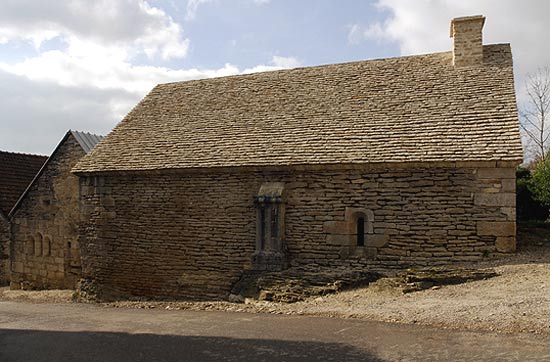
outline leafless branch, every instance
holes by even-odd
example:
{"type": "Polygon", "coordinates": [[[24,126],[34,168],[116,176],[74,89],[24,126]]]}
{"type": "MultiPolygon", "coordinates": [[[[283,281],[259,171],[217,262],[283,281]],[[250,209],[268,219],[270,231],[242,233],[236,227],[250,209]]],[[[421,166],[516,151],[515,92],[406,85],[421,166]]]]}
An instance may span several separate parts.
{"type": "Polygon", "coordinates": [[[550,135],[550,128],[548,116],[550,109],[550,67],[539,68],[534,74],[528,74],[526,83],[528,100],[526,105],[520,111],[520,116],[521,120],[520,124],[522,129],[527,136],[537,147],[535,156],[543,161],[548,154],[550,147],[549,143],[550,135]]]}

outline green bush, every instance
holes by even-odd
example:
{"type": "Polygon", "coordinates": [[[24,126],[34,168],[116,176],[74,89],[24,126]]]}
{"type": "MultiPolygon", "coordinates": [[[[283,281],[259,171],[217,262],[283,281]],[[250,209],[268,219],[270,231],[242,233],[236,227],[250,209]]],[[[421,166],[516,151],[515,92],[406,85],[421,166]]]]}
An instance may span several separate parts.
{"type": "Polygon", "coordinates": [[[540,203],[550,209],[550,158],[548,158],[544,161],[539,162],[536,168],[532,173],[531,178],[530,188],[533,194],[534,199],[538,200],[540,203]]]}
{"type": "Polygon", "coordinates": [[[516,188],[516,203],[517,219],[520,221],[537,220],[544,221],[548,219],[549,215],[549,209],[542,203],[533,196],[533,179],[529,170],[524,168],[519,168],[516,172],[517,187],[516,188]]]}

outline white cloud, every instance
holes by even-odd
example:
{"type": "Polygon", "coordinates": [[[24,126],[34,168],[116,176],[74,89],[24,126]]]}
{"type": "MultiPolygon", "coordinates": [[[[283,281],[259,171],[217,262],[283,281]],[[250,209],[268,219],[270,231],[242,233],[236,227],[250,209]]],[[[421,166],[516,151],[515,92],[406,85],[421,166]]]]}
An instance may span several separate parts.
{"type": "Polygon", "coordinates": [[[550,42],[544,42],[550,8],[550,2],[546,0],[536,0],[525,2],[513,0],[442,0],[438,1],[422,0],[415,1],[405,0],[378,0],[377,5],[382,11],[389,11],[391,16],[383,22],[368,24],[353,24],[348,34],[348,40],[353,43],[368,39],[379,39],[383,41],[393,41],[398,44],[402,55],[418,54],[452,50],[452,41],[449,37],[450,20],[455,17],[481,14],[487,16],[484,28],[484,43],[511,43],[516,69],[516,75],[520,75],[522,80],[524,74],[535,71],[537,67],[550,64],[550,42]]]}
{"type": "Polygon", "coordinates": [[[212,0],[188,0],[186,10],[185,20],[192,20],[196,18],[197,13],[199,6],[203,5],[204,4],[212,2],[212,0]]]}
{"type": "Polygon", "coordinates": [[[0,15],[0,39],[6,42],[31,41],[37,46],[38,55],[16,62],[7,63],[0,60],[0,70],[35,81],[46,82],[65,87],[90,87],[100,89],[114,89],[142,95],[152,88],[157,82],[191,79],[235,72],[230,66],[217,70],[200,71],[195,69],[185,70],[174,70],[157,66],[142,66],[133,64],[135,57],[143,53],[148,57],[166,59],[184,57],[188,48],[189,40],[181,37],[182,28],[160,9],[152,7],[146,1],[116,0],[55,2],[50,10],[45,13],[40,1],[32,2],[38,10],[30,6],[32,1],[20,0],[20,2],[11,2],[0,15]],[[42,41],[60,36],[65,46],[55,50],[40,51],[42,41]],[[22,11],[21,6],[27,6],[35,10],[26,12],[22,11]]]}
{"type": "Polygon", "coordinates": [[[387,40],[388,36],[386,31],[384,27],[379,23],[368,24],[370,25],[355,24],[351,25],[348,35],[348,39],[349,43],[354,44],[360,43],[363,39],[373,39],[379,41],[387,40]]]}
{"type": "Polygon", "coordinates": [[[69,128],[105,134],[148,92],[158,83],[162,83],[223,76],[287,68],[300,65],[296,58],[275,56],[267,65],[261,65],[243,70],[229,63],[218,69],[171,69],[163,67],[133,65],[125,60],[124,53],[108,47],[89,49],[75,40],[66,52],[57,50],[49,51],[15,64],[0,63],[0,107],[10,118],[4,117],[0,122],[0,144],[2,149],[41,153],[48,153],[60,136],[69,128]]]}
{"type": "Polygon", "coordinates": [[[56,50],[45,52],[36,57],[27,59],[22,62],[11,65],[0,62],[0,70],[16,75],[25,77],[33,81],[46,82],[66,87],[89,87],[108,90],[122,90],[142,96],[158,83],[230,75],[239,73],[239,69],[227,63],[223,68],[211,70],[191,69],[184,69],[176,70],[163,67],[133,65],[125,60],[120,54],[110,53],[101,48],[97,55],[77,56],[56,50]]]}
{"type": "Polygon", "coordinates": [[[295,58],[274,56],[268,65],[262,65],[242,70],[231,64],[226,64],[218,69],[172,69],[148,66],[134,66],[121,60],[97,64],[94,59],[70,57],[58,51],[53,51],[12,66],[0,65],[0,109],[10,116],[0,119],[0,148],[7,150],[48,154],[65,132],[70,129],[106,134],[156,84],[161,83],[274,70],[298,66],[300,64],[295,58]]]}
{"type": "Polygon", "coordinates": [[[76,38],[90,47],[112,46],[123,47],[129,57],[144,54],[151,58],[158,57],[162,59],[182,58],[186,55],[190,41],[184,38],[181,26],[162,10],[151,6],[144,0],[99,0],[47,1],[19,0],[3,3],[0,15],[0,43],[23,41],[30,41],[39,49],[44,41],[58,37],[68,42],[76,38]]]}
{"type": "Polygon", "coordinates": [[[254,3],[259,5],[263,5],[268,4],[272,1],[270,0],[253,0],[254,3]]]}
{"type": "Polygon", "coordinates": [[[300,66],[301,62],[295,57],[291,57],[273,56],[270,64],[266,65],[258,65],[254,67],[245,69],[241,73],[250,73],[270,71],[285,69],[295,68],[300,66]]]}
{"type": "Polygon", "coordinates": [[[13,151],[49,154],[53,149],[68,129],[90,131],[101,134],[106,134],[129,110],[141,97],[122,90],[102,90],[92,87],[65,87],[48,82],[32,81],[24,77],[11,74],[0,70],[0,107],[5,116],[0,118],[0,149],[13,151]]]}
{"type": "Polygon", "coordinates": [[[271,60],[270,64],[262,64],[251,68],[247,68],[242,71],[242,73],[250,73],[267,72],[275,70],[287,69],[299,67],[302,63],[297,59],[293,57],[283,57],[275,55],[271,60]]]}
{"type": "Polygon", "coordinates": [[[149,57],[166,59],[185,56],[189,40],[182,37],[182,28],[161,10],[153,7],[143,0],[128,0],[52,2],[47,10],[41,1],[20,0],[7,3],[0,14],[0,43],[31,42],[36,48],[37,54],[22,60],[0,61],[0,109],[10,116],[0,119],[0,148],[29,152],[48,153],[68,128],[105,134],[113,126],[148,92],[158,83],[162,83],[280,69],[298,66],[300,62],[292,57],[274,56],[268,63],[242,70],[230,63],[215,69],[190,68],[184,69],[173,69],[158,65],[141,65],[135,63],[136,56],[145,55],[149,57]],[[58,37],[64,45],[54,50],[41,49],[42,42],[58,37]]]}
{"type": "Polygon", "coordinates": [[[126,60],[124,52],[116,48],[102,47],[96,48],[88,48],[76,39],[71,44],[66,52],[55,50],[44,52],[37,56],[14,64],[0,63],[0,70],[19,76],[23,76],[33,81],[46,82],[65,87],[89,87],[108,90],[120,90],[142,96],[148,92],[154,85],[161,83],[224,76],[246,73],[269,71],[296,67],[300,65],[300,61],[293,57],[272,56],[271,62],[242,70],[228,63],[217,69],[201,69],[197,68],[183,69],[171,69],[167,67],[134,65],[126,60]]]}

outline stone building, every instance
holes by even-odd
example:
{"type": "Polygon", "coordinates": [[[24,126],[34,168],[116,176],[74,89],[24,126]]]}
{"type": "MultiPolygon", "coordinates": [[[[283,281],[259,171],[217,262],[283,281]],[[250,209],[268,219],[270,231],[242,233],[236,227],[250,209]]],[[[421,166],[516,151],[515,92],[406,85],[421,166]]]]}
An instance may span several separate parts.
{"type": "Polygon", "coordinates": [[[9,227],[8,214],[20,196],[24,191],[46,160],[47,156],[25,154],[0,151],[0,286],[7,284],[9,280],[9,227]]]}
{"type": "Polygon", "coordinates": [[[399,268],[414,265],[434,265],[478,260],[487,255],[515,250],[515,167],[523,160],[514,88],[511,48],[508,44],[481,45],[484,16],[453,19],[450,35],[455,39],[453,51],[433,54],[364,61],[157,85],[104,140],[72,169],[80,178],[82,224],[80,235],[83,277],[98,290],[151,297],[202,298],[226,298],[232,285],[247,270],[281,270],[290,265],[309,264],[399,268]]]}
{"type": "Polygon", "coordinates": [[[82,132],[68,131],[19,199],[9,214],[11,229],[11,284],[12,289],[25,288],[74,288],[80,276],[80,254],[77,237],[79,217],[79,206],[78,202],[79,188],[78,178],[70,172],[72,167],[101,140],[100,136],[82,132]]]}

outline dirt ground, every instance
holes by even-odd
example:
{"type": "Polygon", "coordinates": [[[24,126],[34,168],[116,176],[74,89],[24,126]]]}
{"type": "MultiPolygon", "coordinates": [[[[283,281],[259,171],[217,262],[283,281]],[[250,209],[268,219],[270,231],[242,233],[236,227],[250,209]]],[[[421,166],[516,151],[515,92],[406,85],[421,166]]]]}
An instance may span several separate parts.
{"type": "MultiPolygon", "coordinates": [[[[488,260],[466,266],[478,268],[493,268],[499,275],[493,278],[454,285],[443,286],[412,293],[403,293],[402,287],[392,279],[382,279],[365,288],[361,288],[290,304],[248,300],[244,303],[214,302],[131,302],[125,301],[101,304],[106,307],[177,310],[223,310],[254,313],[291,314],[363,319],[397,323],[427,325],[451,329],[480,330],[509,333],[521,332],[550,335],[550,229],[539,231],[538,237],[530,239],[532,235],[519,235],[522,241],[518,253],[502,258],[488,260]]],[[[0,288],[0,300],[21,301],[35,303],[67,303],[72,301],[73,291],[11,291],[6,288],[0,288]]]]}

